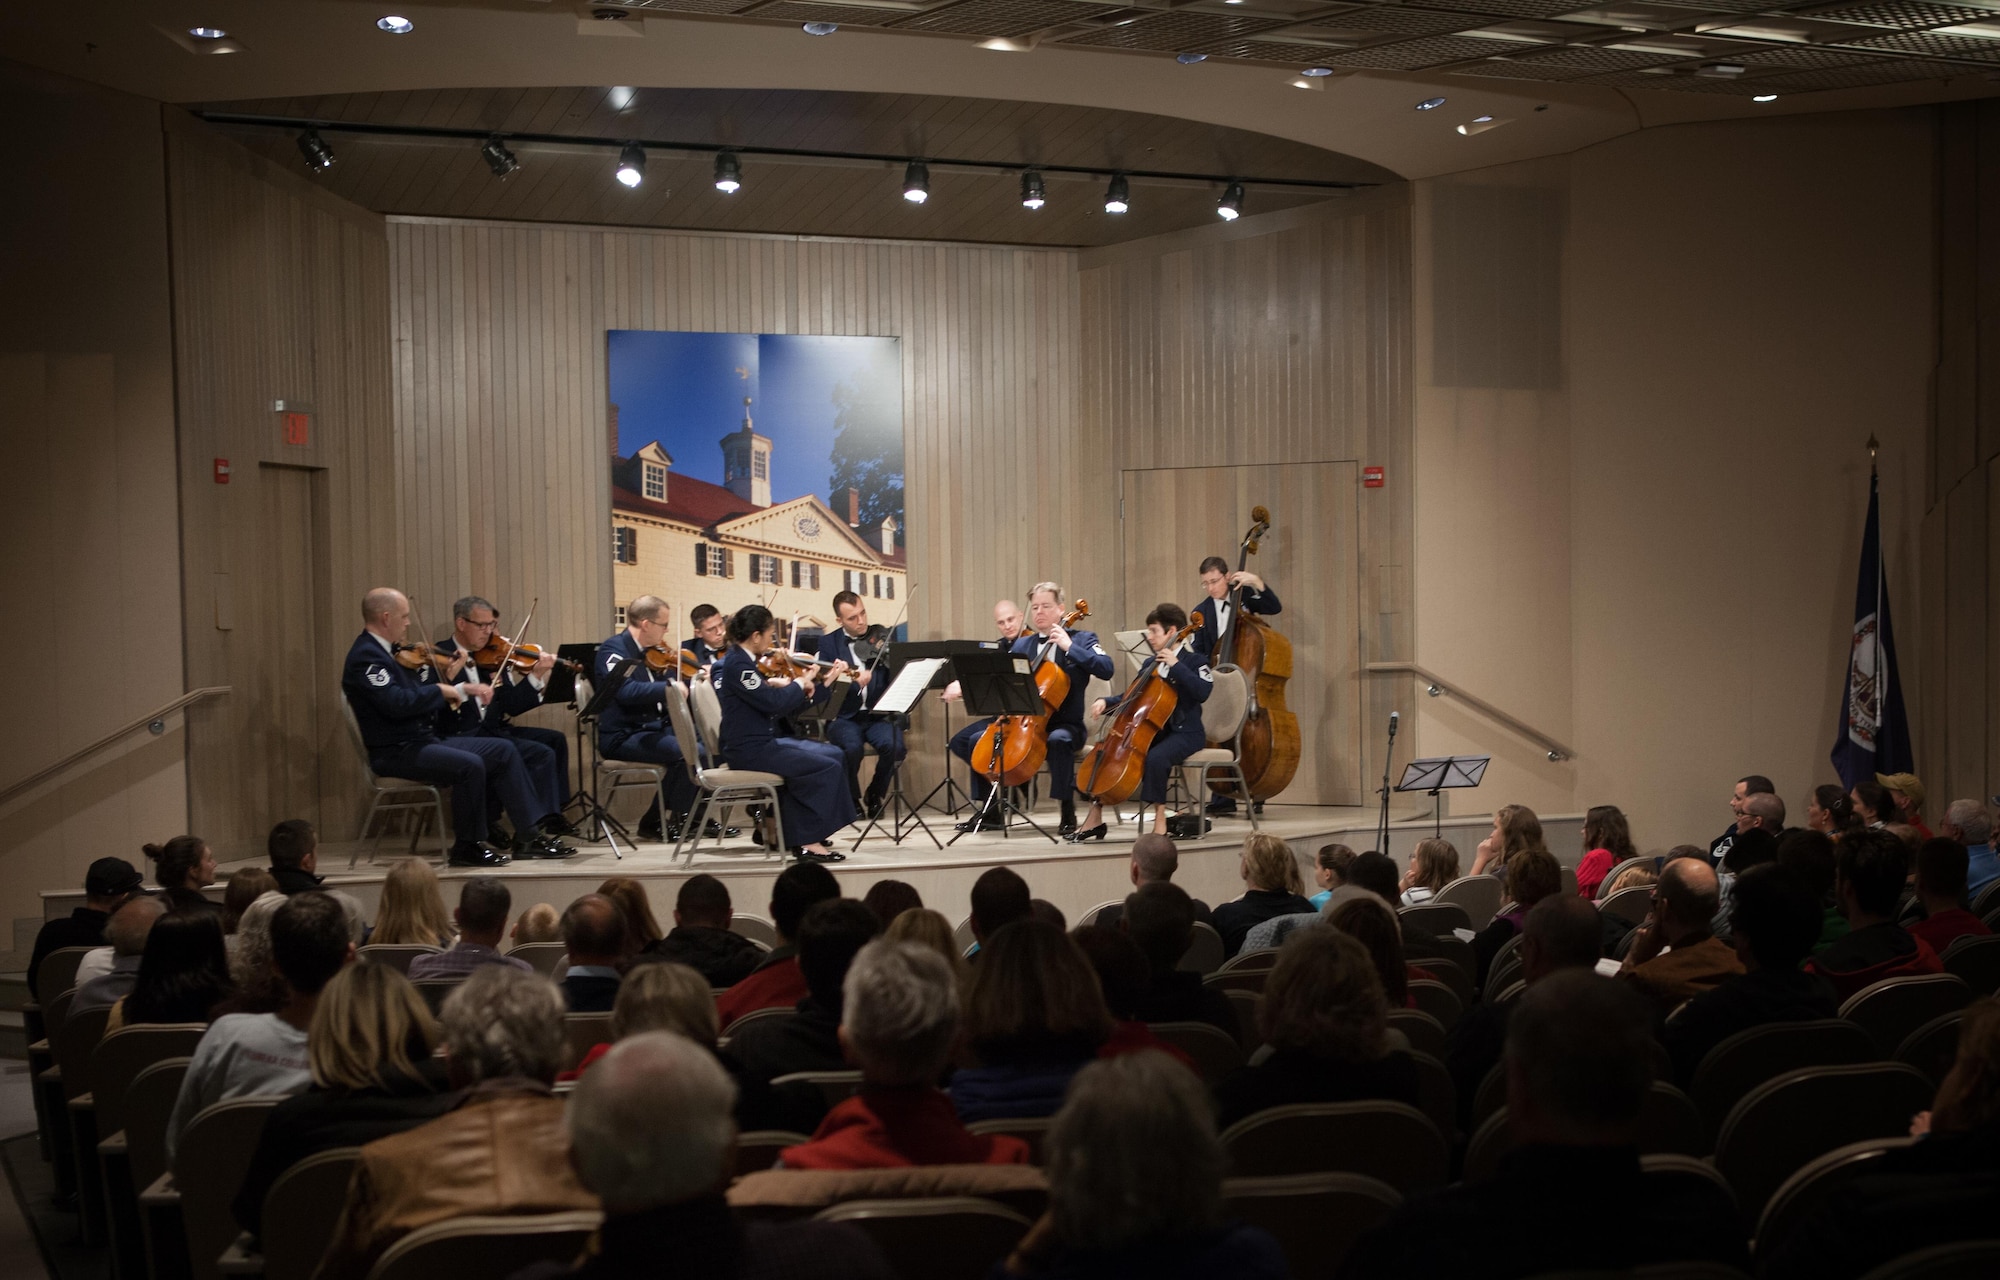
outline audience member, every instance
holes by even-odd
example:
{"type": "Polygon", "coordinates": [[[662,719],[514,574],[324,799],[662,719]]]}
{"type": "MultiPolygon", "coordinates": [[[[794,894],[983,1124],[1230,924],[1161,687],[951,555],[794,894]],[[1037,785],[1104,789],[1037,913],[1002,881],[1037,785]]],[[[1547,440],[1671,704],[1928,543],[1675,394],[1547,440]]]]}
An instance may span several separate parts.
{"type": "Polygon", "coordinates": [[[1996,857],[1992,841],[1992,819],[1984,805],[1977,800],[1961,799],[1951,802],[1940,825],[1940,834],[1958,841],[1966,847],[1968,855],[1967,888],[1969,897],[1975,904],[1981,892],[2000,878],[2000,857],[1996,857]]]}
{"type": "Polygon", "coordinates": [[[1748,1262],[1740,1216],[1729,1193],[1705,1176],[1643,1173],[1636,1143],[1652,1080],[1651,1020],[1640,999],[1620,984],[1589,972],[1567,969],[1537,982],[1520,998],[1507,1030],[1508,1117],[1520,1144],[1503,1156],[1494,1178],[1410,1200],[1384,1225],[1361,1238],[1349,1255],[1342,1275],[1356,1279],[1468,1276],[1505,1280],[1562,1272],[1619,1272],[1650,1263],[1710,1261],[1743,1268],[1748,1262]]]}
{"type": "Polygon", "coordinates": [[[1593,806],[1587,812],[1582,828],[1583,856],[1576,870],[1577,895],[1586,899],[1595,899],[1604,880],[1613,866],[1639,856],[1630,836],[1628,820],[1617,806],[1593,806]]]}
{"type": "Polygon", "coordinates": [[[992,934],[974,971],[965,1002],[963,1043],[977,1065],[962,1067],[953,1076],[948,1090],[961,1118],[967,1121],[1049,1116],[1059,1108],[1070,1080],[1111,1035],[1112,1021],[1089,965],[1076,945],[1059,929],[1032,919],[1020,920],[992,934]]]}
{"type": "Polygon", "coordinates": [[[494,876],[480,875],[467,878],[461,885],[459,902],[452,915],[458,931],[458,942],[446,951],[413,957],[407,971],[411,980],[461,979],[483,964],[500,964],[532,971],[527,961],[502,954],[499,949],[511,911],[511,894],[505,883],[494,876]]]}
{"type": "Polygon", "coordinates": [[[430,1011],[407,979],[391,965],[359,964],[344,967],[329,980],[314,1011],[306,1042],[311,1087],[278,1103],[268,1117],[232,1208],[236,1221],[253,1236],[260,1235],[264,1197],[278,1177],[301,1160],[320,1151],[360,1146],[430,1121],[459,1104],[461,1097],[446,1090],[443,1064],[433,1057],[438,1032],[430,1011]]]}
{"type": "Polygon", "coordinates": [[[437,874],[428,861],[410,858],[397,861],[385,878],[374,930],[368,939],[372,945],[417,945],[443,948],[450,945],[452,937],[450,917],[443,902],[437,874]]]}
{"type": "Polygon", "coordinates": [[[1668,1017],[1663,1038],[1683,1087],[1690,1083],[1703,1056],[1730,1035],[1769,1023],[1832,1018],[1838,1013],[1831,989],[1824,980],[1800,969],[1820,934],[1820,909],[1811,889],[1781,865],[1764,865],[1738,876],[1734,893],[1734,949],[1744,971],[1693,997],[1668,1017]]]}
{"type": "Polygon", "coordinates": [[[1833,836],[1859,827],[1861,822],[1847,793],[1839,785],[1826,784],[1815,787],[1806,812],[1805,829],[1833,836]]]}
{"type": "Polygon", "coordinates": [[[1163,1050],[1195,1070],[1193,1059],[1185,1051],[1153,1034],[1139,1011],[1149,984],[1149,965],[1145,955],[1123,930],[1092,925],[1080,927],[1069,934],[1097,978],[1100,993],[1114,1023],[1110,1037],[1099,1047],[1098,1057],[1111,1057],[1147,1049],[1163,1050]]]}
{"type": "Polygon", "coordinates": [[[68,1013],[74,1015],[97,1009],[110,1009],[134,989],[150,932],[166,910],[165,900],[155,897],[131,898],[112,914],[104,933],[111,955],[107,971],[85,978],[80,967],[78,985],[68,1013]]]}
{"type": "MultiPolygon", "coordinates": [[[[1602,931],[1595,906],[1579,898],[1559,893],[1543,898],[1524,918],[1521,934],[1522,981],[1527,988],[1563,968],[1593,969],[1600,956],[1602,931]]],[[[1490,1072],[1502,1061],[1508,1019],[1519,1001],[1488,998],[1472,1004],[1448,1031],[1444,1062],[1453,1078],[1458,1101],[1458,1112],[1469,1132],[1478,1091],[1490,1072]]]]}
{"type": "Polygon", "coordinates": [[[1925,841],[1918,851],[1915,875],[1916,893],[1926,912],[1926,918],[1907,926],[1910,933],[1930,945],[1940,956],[1957,938],[1965,936],[1988,936],[1992,932],[1981,919],[1962,907],[1966,898],[1969,857],[1966,847],[1948,837],[1934,837],[1925,841]]]}
{"type": "Polygon", "coordinates": [[[524,910],[516,920],[509,934],[511,945],[518,946],[524,944],[556,942],[561,940],[559,914],[552,905],[544,902],[537,902],[524,910]]]}
{"type": "Polygon", "coordinates": [[[795,938],[801,919],[810,907],[821,901],[841,897],[838,883],[823,865],[800,863],[787,867],[776,878],[768,908],[781,944],[764,957],[754,971],[724,992],[717,1000],[720,1030],[727,1032],[737,1017],[763,1007],[793,1007],[809,993],[797,964],[795,938]]]}
{"type": "Polygon", "coordinates": [[[1280,1280],[1290,1274],[1284,1252],[1264,1230],[1228,1220],[1221,1196],[1226,1162],[1207,1097],[1195,1077],[1162,1053],[1138,1053],[1091,1065],[1080,1073],[1047,1138],[1049,1208],[995,1275],[1044,1277],[1048,1280],[1099,1280],[1104,1277],[1145,1277],[1149,1280],[1280,1280]]]}
{"type": "Polygon", "coordinates": [[[1055,904],[1043,898],[1032,898],[1030,904],[1032,918],[1064,931],[1068,929],[1066,916],[1055,904]]]}
{"type": "Polygon", "coordinates": [[[652,909],[645,888],[638,880],[628,877],[612,877],[600,884],[597,893],[608,898],[620,909],[626,923],[625,952],[627,957],[653,952],[664,936],[652,909]]]}
{"type": "Polygon", "coordinates": [[[729,988],[755,970],[765,953],[753,940],[731,931],[732,901],[726,885],[715,876],[704,873],[689,877],[679,888],[673,913],[674,928],[653,946],[645,959],[670,961],[692,968],[703,976],[712,988],[729,988]]]}
{"type": "Polygon", "coordinates": [[[1885,821],[1898,821],[1914,827],[1921,839],[1930,839],[1933,834],[1921,816],[1927,791],[1920,779],[1913,773],[1901,772],[1892,774],[1876,774],[1876,781],[1884,788],[1890,805],[1895,815],[1892,819],[1886,812],[1882,815],[1885,821]]]}
{"type": "Polygon", "coordinates": [[[106,1034],[123,1026],[146,1024],[207,1023],[215,1016],[217,1008],[232,994],[228,969],[228,960],[218,912],[171,912],[152,923],[131,992],[113,1006],[105,1028],[106,1034]]]}
{"type": "MultiPolygon", "coordinates": [[[[1130,881],[1136,890],[1147,884],[1170,882],[1178,867],[1178,851],[1173,839],[1165,834],[1146,832],[1136,837],[1131,851],[1129,869],[1130,881]]],[[[1124,904],[1118,903],[1103,907],[1093,923],[1106,927],[1116,927],[1124,904]]],[[[1190,895],[1189,899],[1197,921],[1213,925],[1212,913],[1208,905],[1190,895]]]]}
{"type": "Polygon", "coordinates": [[[1399,882],[1401,905],[1418,905],[1432,900],[1440,890],[1459,877],[1459,854],[1450,841],[1439,838],[1420,840],[1413,852],[1408,869],[1399,882]]]}
{"type": "MultiPolygon", "coordinates": [[[[1643,858],[1624,867],[1615,869],[1601,888],[1600,900],[1607,900],[1625,889],[1655,884],[1658,878],[1658,871],[1654,864],[1655,859],[1643,858]]],[[[1705,852],[1697,849],[1695,855],[1705,858],[1705,852]]],[[[1637,922],[1626,922],[1627,926],[1635,926],[1637,922]]]]}
{"type": "Polygon", "coordinates": [[[1006,1136],[979,1136],[968,1133],[938,1083],[948,1066],[959,1024],[960,1002],[956,979],[943,958],[924,946],[881,939],[866,944],[851,963],[844,981],[839,1041],[864,1076],[861,1091],[833,1107],[808,1143],[786,1149],[780,1158],[784,1167],[802,1169],[857,1169],[949,1164],[1027,1163],[1030,1149],[1024,1140],[1006,1136]]]}
{"type": "MultiPolygon", "coordinates": [[[[1619,977],[1648,998],[1660,1016],[1693,997],[1745,971],[1735,949],[1714,936],[1711,927],[1718,908],[1719,888],[1717,872],[1699,859],[1680,859],[1666,865],[1654,890],[1651,912],[1637,931],[1621,966],[1619,977]]],[[[1741,833],[1729,856],[1734,857],[1741,847],[1741,833]]]]}
{"type": "Polygon", "coordinates": [[[1903,841],[1885,830],[1869,829],[1846,834],[1837,844],[1835,893],[1850,927],[1846,935],[1814,956],[1806,968],[1828,979],[1842,1001],[1873,982],[1900,975],[1942,972],[1942,965],[1934,948],[1896,923],[1909,865],[1909,850],[1903,841]]]}
{"type": "Polygon", "coordinates": [[[206,897],[200,890],[215,883],[217,874],[214,855],[204,840],[192,835],[173,837],[163,845],[146,844],[143,851],[155,864],[154,875],[169,908],[175,910],[217,910],[217,905],[206,897]]]}
{"type": "Polygon", "coordinates": [[[1477,847],[1470,875],[1486,874],[1501,875],[1506,865],[1516,854],[1532,850],[1547,853],[1542,829],[1536,814],[1526,806],[1511,804],[1503,806],[1495,812],[1493,830],[1477,847]]]}
{"type": "Polygon", "coordinates": [[[1754,829],[1766,831],[1775,839],[1784,832],[1787,810],[1783,800],[1773,792],[1751,794],[1743,799],[1737,822],[1737,835],[1754,829]]]}
{"type": "MultiPolygon", "coordinates": [[[[546,978],[503,966],[480,966],[445,1001],[440,1018],[450,1085],[466,1091],[453,1109],[429,1122],[362,1146],[349,1184],[347,1201],[315,1280],[363,1280],[386,1249],[408,1233],[435,1222],[477,1215],[519,1215],[598,1209],[598,1199],[578,1181],[565,1128],[565,1102],[549,1093],[565,1050],[563,994],[546,978]]],[[[615,919],[617,909],[599,895],[587,895],[615,919]]],[[[727,1117],[719,1113],[710,1122],[728,1129],[727,1117]]]]}
{"type": "Polygon", "coordinates": [[[266,893],[279,891],[277,881],[268,871],[258,868],[243,868],[233,873],[226,883],[220,918],[226,940],[234,938],[245,910],[266,893]]]}
{"type": "Polygon", "coordinates": [[[605,1217],[589,1251],[574,1265],[544,1261],[517,1272],[512,1280],[620,1280],[663,1273],[734,1280],[892,1280],[893,1274],[872,1240],[852,1225],[803,1220],[780,1223],[738,1220],[722,1195],[733,1171],[737,1131],[730,1118],[737,1090],[705,1048],[671,1032],[651,1031],[620,1041],[578,1085],[566,1106],[555,1104],[553,1119],[566,1123],[568,1158],[555,1153],[547,1163],[575,1169],[579,1192],[601,1203],[605,1217]]]}
{"type": "Polygon", "coordinates": [[[324,879],[317,874],[317,833],[312,823],[303,819],[289,819],[276,824],[267,838],[267,851],[270,862],[269,874],[274,880],[276,889],[287,896],[320,888],[324,879]]]}
{"type": "Polygon", "coordinates": [[[1729,827],[1709,845],[1706,857],[1711,865],[1717,865],[1726,857],[1737,833],[1745,802],[1749,796],[1759,794],[1775,794],[1775,787],[1770,778],[1763,775],[1747,775],[1736,782],[1728,803],[1732,815],[1729,827]]]}
{"type": "Polygon", "coordinates": [[[1308,928],[1288,939],[1268,980],[1259,1015],[1260,1029],[1273,1052],[1260,1063],[1238,1069],[1216,1086],[1218,1124],[1224,1128],[1259,1111],[1283,1105],[1384,1099],[1420,1105],[1416,1066],[1406,1053],[1390,1050],[1387,1022],[1387,1006],[1372,958],[1360,941],[1334,928],[1308,928]]]}
{"type": "Polygon", "coordinates": [[[1834,897],[1836,866],[1834,839],[1823,832],[1788,830],[1779,843],[1778,865],[1789,873],[1814,896],[1821,909],[1821,930],[1813,949],[1816,955],[1848,932],[1847,921],[1834,897]]]}
{"type": "Polygon", "coordinates": [[[1346,872],[1356,855],[1349,846],[1338,842],[1321,846],[1315,857],[1314,882],[1319,891],[1309,896],[1308,901],[1315,910],[1323,909],[1334,891],[1346,883],[1346,872]]]}
{"type": "Polygon", "coordinates": [[[1325,915],[1326,923],[1359,941],[1369,953],[1389,1008],[1415,1007],[1409,991],[1409,983],[1418,977],[1434,978],[1433,974],[1409,965],[1404,956],[1400,928],[1394,911],[1372,895],[1338,904],[1325,915]]]}
{"type": "Polygon", "coordinates": [[[1897,817],[1886,788],[1874,779],[1864,779],[1854,785],[1849,794],[1857,815],[1865,828],[1877,828],[1897,817]]]}
{"type": "MultiPolygon", "coordinates": [[[[1767,828],[1751,827],[1739,832],[1724,862],[1716,867],[1718,888],[1717,910],[1710,926],[1711,932],[1727,942],[1731,932],[1730,919],[1732,886],[1737,876],[1756,866],[1776,862],[1777,840],[1767,828]]],[[[1758,802],[1769,797],[1755,796],[1746,802],[1746,816],[1758,802]]]]}
{"type": "Polygon", "coordinates": [[[970,927],[975,939],[982,947],[990,937],[1009,924],[1033,918],[1033,901],[1025,880],[1012,870],[1004,866],[989,869],[976,880],[970,895],[970,927]]]}
{"type": "Polygon", "coordinates": [[[928,947],[945,959],[962,988],[969,975],[969,966],[966,962],[949,919],[939,912],[925,907],[902,911],[886,929],[883,936],[892,941],[916,943],[928,947]]]}
{"type": "Polygon", "coordinates": [[[590,1048],[576,1066],[561,1073],[558,1080],[577,1080],[620,1039],[650,1031],[673,1031],[714,1051],[719,1037],[713,994],[706,980],[694,969],[672,961],[657,961],[635,966],[620,983],[609,1024],[609,1039],[590,1048]]]}
{"type": "Polygon", "coordinates": [[[307,1034],[324,987],[355,956],[343,908],[325,893],[313,892],[286,898],[270,918],[271,959],[287,990],[282,1006],[274,1013],[232,1013],[217,1018],[200,1040],[183,1081],[166,1130],[166,1148],[170,1162],[180,1133],[208,1106],[234,1097],[296,1093],[311,1083],[307,1034]]]}
{"type": "Polygon", "coordinates": [[[746,1026],[733,1037],[724,1058],[747,1076],[766,1081],[797,1072],[846,1070],[848,1066],[838,1033],[842,1016],[843,983],[855,955],[882,930],[878,918],[860,901],[842,898],[816,903],[802,918],[797,939],[798,965],[808,991],[791,1017],[763,1020],[746,1026]]]}
{"type": "Polygon", "coordinates": [[[901,880],[883,879],[874,883],[863,897],[862,902],[876,914],[885,931],[899,915],[906,911],[923,907],[921,896],[913,886],[901,880]]]}
{"type": "Polygon", "coordinates": [[[1222,938],[1226,958],[1241,951],[1247,934],[1253,926],[1279,916],[1313,913],[1313,908],[1301,893],[1303,886],[1296,858],[1288,844],[1280,837],[1266,833],[1254,833],[1245,839],[1239,867],[1247,890],[1241,898],[1217,905],[1212,912],[1213,924],[1222,938]]]}
{"type": "Polygon", "coordinates": [[[1561,865],[1545,849],[1529,848],[1518,851],[1510,857],[1501,876],[1507,892],[1502,909],[1473,939],[1478,983],[1483,987],[1494,958],[1502,947],[1518,933],[1528,911],[1545,898],[1562,891],[1561,865]]]}
{"type": "Polygon", "coordinates": [[[271,920],[275,913],[288,899],[278,890],[269,890],[244,909],[228,954],[229,971],[234,994],[217,1012],[217,1017],[230,1013],[269,1013],[277,1011],[284,1003],[286,988],[273,963],[270,932],[271,920]]]}
{"type": "Polygon", "coordinates": [[[1181,887],[1163,882],[1148,882],[1124,901],[1121,925],[1148,963],[1149,981],[1137,1004],[1137,1017],[1146,1022],[1203,1021],[1241,1040],[1241,1021],[1230,998],[1222,990],[1205,985],[1199,973],[1179,969],[1179,962],[1191,946],[1195,916],[1192,901],[1181,887]]]}
{"type": "Polygon", "coordinates": [[[35,992],[41,962],[54,950],[75,947],[98,947],[104,945],[106,925],[111,915],[140,888],[144,879],[131,864],[120,858],[106,857],[95,860],[88,869],[84,881],[85,904],[73,909],[70,915],[47,921],[37,933],[27,971],[27,985],[32,996],[35,992]]]}
{"type": "Polygon", "coordinates": [[[562,917],[562,933],[570,964],[560,983],[570,1012],[581,1013],[611,1012],[620,981],[619,965],[626,955],[627,917],[617,903],[605,895],[593,893],[581,896],[569,905],[562,917]]]}

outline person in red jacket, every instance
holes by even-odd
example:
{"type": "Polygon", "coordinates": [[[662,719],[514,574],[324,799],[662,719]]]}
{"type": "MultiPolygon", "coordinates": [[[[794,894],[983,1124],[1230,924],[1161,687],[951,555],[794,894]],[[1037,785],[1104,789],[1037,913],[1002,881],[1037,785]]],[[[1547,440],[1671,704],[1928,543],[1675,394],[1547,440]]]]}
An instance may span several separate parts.
{"type": "Polygon", "coordinates": [[[1917,853],[1916,890],[1926,910],[1926,918],[1909,926],[1910,933],[1928,944],[1941,955],[1957,939],[1964,936],[1988,936],[1992,933],[1983,921],[1962,906],[1966,896],[1969,860],[1968,848],[1953,839],[1934,837],[1925,841],[1917,853]]]}
{"type": "Polygon", "coordinates": [[[791,1008],[810,993],[798,965],[795,940],[800,923],[807,910],[820,901],[841,897],[836,879],[822,865],[802,863],[787,867],[776,879],[769,908],[782,945],[772,951],[755,971],[731,987],[716,1000],[720,1029],[726,1033],[735,1020],[755,1010],[772,1007],[791,1008]]]}
{"type": "Polygon", "coordinates": [[[1873,983],[1891,977],[1942,972],[1941,960],[1931,945],[1897,925],[1898,908],[1908,872],[1909,850],[1899,837],[1878,827],[1847,833],[1837,845],[1835,895],[1849,923],[1849,932],[1807,963],[1808,970],[1827,978],[1841,1001],[1873,983]]]}

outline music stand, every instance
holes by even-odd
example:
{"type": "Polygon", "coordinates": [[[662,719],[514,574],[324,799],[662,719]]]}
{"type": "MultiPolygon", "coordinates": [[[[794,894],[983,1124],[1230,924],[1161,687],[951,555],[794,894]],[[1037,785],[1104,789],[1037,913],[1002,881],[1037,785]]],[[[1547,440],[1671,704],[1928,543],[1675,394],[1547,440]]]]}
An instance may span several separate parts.
{"type": "MultiPolygon", "coordinates": [[[[999,652],[1003,647],[1001,641],[904,641],[891,644],[878,667],[888,669],[892,684],[905,665],[918,659],[943,658],[947,664],[935,672],[924,692],[944,690],[957,677],[953,662],[961,655],[999,652]]],[[[928,807],[955,818],[962,808],[970,805],[969,794],[962,797],[952,769],[953,757],[949,749],[951,737],[951,703],[943,703],[945,720],[942,749],[944,759],[942,780],[914,807],[919,810],[928,807]],[[936,801],[942,791],[943,801],[936,801]]]]}
{"type": "MultiPolygon", "coordinates": [[[[587,705],[577,710],[576,729],[579,768],[583,770],[587,785],[574,791],[572,802],[580,805],[580,829],[591,830],[593,825],[599,838],[610,846],[617,860],[624,858],[615,835],[620,835],[637,845],[629,830],[609,812],[599,799],[595,766],[595,732],[585,736],[584,724],[595,725],[604,709],[612,704],[618,692],[641,663],[636,659],[623,659],[603,675],[593,675],[592,696],[587,705]],[[587,757],[583,747],[588,740],[593,751],[587,757]]],[[[559,655],[578,661],[587,669],[595,660],[597,646],[588,644],[560,646],[559,655]]],[[[576,708],[576,682],[571,680],[571,707],[576,708]]]]}
{"type": "Polygon", "coordinates": [[[1434,837],[1441,837],[1442,802],[1439,794],[1444,790],[1474,788],[1480,785],[1491,756],[1479,755],[1419,759],[1408,762],[1405,773],[1394,789],[1399,792],[1424,791],[1433,799],[1434,837]]]}
{"type": "Polygon", "coordinates": [[[558,645],[556,656],[560,660],[551,671],[542,692],[544,703],[574,703],[579,670],[587,670],[594,657],[596,645],[587,643],[558,645]],[[575,669],[564,666],[561,659],[577,663],[575,669]]]}
{"type": "MultiPolygon", "coordinates": [[[[963,655],[953,661],[969,715],[984,718],[1035,716],[1046,714],[1041,695],[1034,681],[1032,658],[1009,651],[996,651],[963,655]]],[[[1011,788],[1004,784],[998,772],[999,752],[993,754],[995,772],[986,778],[991,786],[987,798],[974,815],[969,830],[980,830],[998,809],[1003,839],[1011,835],[1010,817],[1018,817],[1054,843],[1057,839],[1010,799],[1011,788]]],[[[955,844],[968,830],[960,830],[948,844],[955,844]]]]}
{"type": "MultiPolygon", "coordinates": [[[[908,710],[950,667],[947,659],[900,656],[894,643],[885,644],[874,667],[875,679],[887,681],[877,699],[877,708],[864,707],[863,714],[894,723],[900,733],[908,730],[908,710]],[[893,704],[886,710],[880,708],[883,703],[893,704]],[[925,666],[932,666],[927,676],[925,666]]],[[[920,806],[911,807],[904,789],[900,764],[886,765],[878,752],[877,769],[891,768],[884,809],[868,820],[854,844],[857,851],[872,833],[883,828],[884,815],[888,818],[888,831],[894,844],[900,845],[909,827],[918,827],[940,851],[944,847],[921,817],[920,806]]]]}

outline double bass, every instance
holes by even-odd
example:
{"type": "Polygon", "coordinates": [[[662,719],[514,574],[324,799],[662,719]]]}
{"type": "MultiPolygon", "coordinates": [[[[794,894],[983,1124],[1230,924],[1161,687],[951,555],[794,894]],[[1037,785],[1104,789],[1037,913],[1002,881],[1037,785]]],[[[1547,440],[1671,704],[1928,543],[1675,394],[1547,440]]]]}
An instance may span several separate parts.
{"type": "MultiPolygon", "coordinates": [[[[1285,686],[1292,672],[1291,642],[1260,616],[1243,610],[1240,584],[1229,589],[1230,623],[1218,639],[1211,661],[1212,667],[1234,666],[1241,670],[1249,690],[1247,711],[1240,733],[1239,760],[1252,801],[1262,801],[1281,792],[1292,780],[1301,757],[1301,732],[1296,714],[1285,708],[1285,686]]],[[[1240,544],[1238,570],[1242,571],[1270,528],[1270,511],[1259,504],[1252,509],[1253,523],[1240,544]]],[[[1236,797],[1234,781],[1210,781],[1211,789],[1223,796],[1236,797]]],[[[1230,743],[1213,743],[1209,745],[1226,748],[1230,743]]]]}
{"type": "MultiPolygon", "coordinates": [[[[1048,722],[1068,697],[1071,686],[1069,673],[1056,661],[1053,641],[1043,641],[1034,670],[1034,680],[1045,710],[1040,716],[1004,716],[996,718],[988,730],[972,745],[971,766],[976,775],[991,779],[997,775],[1006,786],[1023,786],[1039,772],[1046,760],[1048,722]]],[[[1078,599],[1074,608],[1063,616],[1060,625],[1067,632],[1089,615],[1087,600],[1078,599]]]]}
{"type": "Polygon", "coordinates": [[[1106,735],[1083,752],[1078,761],[1078,790],[1100,804],[1120,805],[1137,791],[1143,779],[1146,752],[1159,733],[1164,730],[1177,705],[1180,695],[1166,675],[1177,649],[1200,628],[1199,621],[1193,621],[1176,632],[1171,643],[1139,672],[1118,705],[1106,735]]]}

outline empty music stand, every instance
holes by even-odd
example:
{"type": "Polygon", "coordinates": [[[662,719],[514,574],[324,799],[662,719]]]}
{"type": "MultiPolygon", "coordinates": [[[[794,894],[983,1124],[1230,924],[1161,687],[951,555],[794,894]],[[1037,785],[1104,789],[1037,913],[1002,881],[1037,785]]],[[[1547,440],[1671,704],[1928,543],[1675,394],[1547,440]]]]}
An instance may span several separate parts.
{"type": "Polygon", "coordinates": [[[1399,792],[1424,791],[1433,799],[1434,836],[1441,836],[1442,802],[1439,794],[1444,790],[1473,788],[1479,786],[1491,756],[1478,755],[1419,759],[1408,762],[1404,776],[1394,789],[1399,792]]]}
{"type": "MultiPolygon", "coordinates": [[[[584,724],[595,725],[603,709],[611,705],[620,689],[640,663],[636,659],[619,660],[610,670],[593,677],[593,697],[577,714],[578,764],[588,785],[574,793],[573,801],[581,805],[579,828],[588,831],[594,828],[598,836],[611,847],[615,857],[621,861],[623,856],[613,832],[633,841],[630,833],[599,800],[594,756],[595,732],[585,735],[584,724]],[[583,746],[588,740],[594,753],[586,757],[583,746]]],[[[579,660],[586,665],[595,661],[596,646],[592,645],[562,646],[562,656],[570,657],[569,650],[587,650],[579,660]]],[[[574,703],[575,684],[572,680],[572,707],[574,703]]]]}
{"type": "MultiPolygon", "coordinates": [[[[984,718],[1043,715],[1046,711],[1033,677],[1031,658],[1010,651],[982,652],[959,656],[953,661],[969,715],[984,718]]],[[[979,830],[996,809],[1000,812],[1003,838],[1011,836],[1010,816],[1018,817],[1054,843],[1057,839],[1010,799],[1010,789],[997,774],[987,777],[991,787],[988,797],[975,813],[971,830],[979,830]]],[[[957,832],[948,844],[953,844],[969,831],[957,832]]],[[[996,768],[999,762],[997,751],[994,757],[996,768]]]]}

